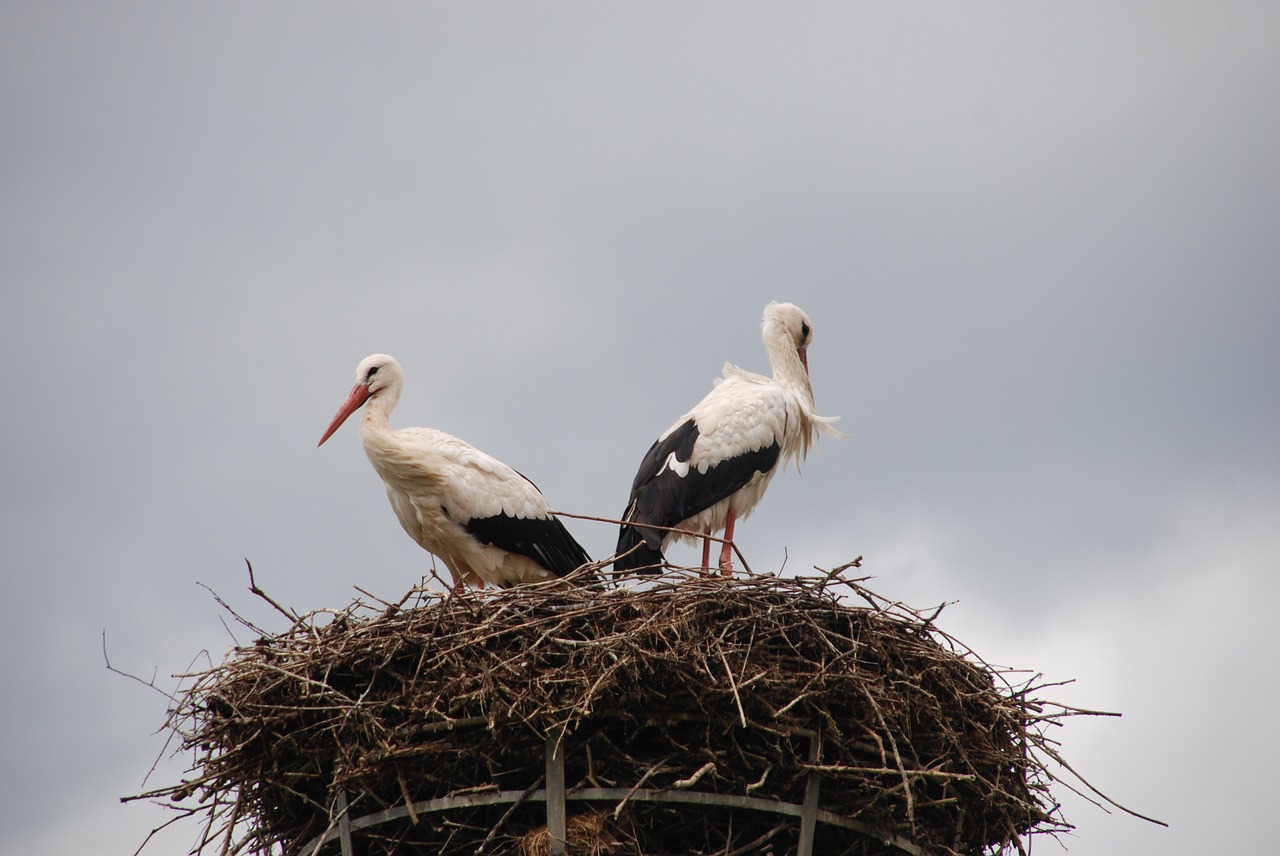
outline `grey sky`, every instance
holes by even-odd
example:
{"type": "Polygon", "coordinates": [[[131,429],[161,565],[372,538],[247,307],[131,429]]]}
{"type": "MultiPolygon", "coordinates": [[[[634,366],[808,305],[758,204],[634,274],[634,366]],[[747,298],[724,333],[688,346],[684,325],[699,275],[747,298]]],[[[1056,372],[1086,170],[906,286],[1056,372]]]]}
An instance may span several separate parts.
{"type": "MultiPolygon", "coordinates": [[[[1060,700],[1125,713],[1124,719],[1070,723],[1060,737],[1077,769],[1122,801],[1175,824],[1167,831],[1083,804],[1065,791],[1073,854],[1253,852],[1276,753],[1238,728],[1277,704],[1273,607],[1280,595],[1280,157],[1280,10],[1262,3],[927,6],[914,4],[379,5],[0,4],[0,316],[5,320],[0,492],[7,619],[0,627],[0,852],[131,852],[165,813],[116,799],[137,791],[160,746],[165,699],[102,668],[102,630],[115,665],[170,686],[203,649],[219,660],[232,640],[203,582],[273,630],[273,616],[246,593],[245,556],[274,597],[301,610],[348,603],[356,586],[396,598],[425,573],[429,559],[400,530],[350,425],[318,451],[314,446],[368,352],[395,354],[408,378],[394,425],[428,425],[460,435],[531,476],[559,510],[615,517],[648,442],[708,389],[724,360],[765,371],[757,324],[767,300],[795,301],[816,323],[810,360],[819,408],[850,434],[779,478],[737,538],[756,570],[824,568],[863,554],[877,592],[923,606],[952,600],[942,624],[989,659],[1071,680],[1060,700]]],[[[569,522],[590,553],[607,554],[615,534],[607,525],[569,522]]],[[[197,830],[181,827],[146,852],[184,852],[197,830]]],[[[157,785],[181,774],[181,759],[161,765],[157,785]]]]}

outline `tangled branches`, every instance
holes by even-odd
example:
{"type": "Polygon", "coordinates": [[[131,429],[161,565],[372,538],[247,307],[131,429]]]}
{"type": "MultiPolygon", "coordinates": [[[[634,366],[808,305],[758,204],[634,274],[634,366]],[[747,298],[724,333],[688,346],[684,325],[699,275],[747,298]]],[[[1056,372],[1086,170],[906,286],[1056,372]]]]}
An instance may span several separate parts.
{"type": "Polygon", "coordinates": [[[531,585],[494,593],[447,594],[417,588],[399,604],[357,602],[342,611],[301,616],[289,630],[233,650],[226,661],[200,674],[174,704],[169,721],[195,759],[190,780],[138,796],[186,806],[207,823],[199,851],[297,850],[332,827],[339,798],[354,817],[397,808],[403,818],[362,832],[362,852],[527,852],[546,820],[540,806],[521,801],[485,802],[483,794],[534,791],[543,786],[545,739],[563,748],[568,793],[627,793],[627,798],[576,804],[575,825],[594,830],[592,850],[601,854],[784,851],[795,846],[795,821],[772,814],[642,798],[653,793],[695,793],[800,805],[814,770],[821,776],[820,806],[856,827],[821,826],[819,853],[875,853],[893,839],[924,853],[973,854],[1023,849],[1027,834],[1068,830],[1056,811],[1043,758],[1058,759],[1044,725],[1073,711],[1032,699],[1034,686],[987,665],[920,614],[872,594],[848,574],[856,563],[815,578],[748,576],[727,580],[678,571],[642,582],[531,585]],[[415,806],[451,798],[453,809],[424,820],[415,806]]]}

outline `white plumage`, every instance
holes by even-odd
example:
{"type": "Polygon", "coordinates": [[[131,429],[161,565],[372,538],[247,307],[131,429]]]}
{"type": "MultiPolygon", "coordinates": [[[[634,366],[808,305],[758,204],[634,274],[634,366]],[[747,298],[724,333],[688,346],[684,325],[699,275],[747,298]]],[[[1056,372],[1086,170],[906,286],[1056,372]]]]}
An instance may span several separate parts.
{"type": "Polygon", "coordinates": [[[500,586],[543,580],[564,575],[591,560],[550,511],[546,500],[533,483],[512,468],[458,438],[430,428],[391,429],[388,419],[403,390],[403,369],[393,357],[376,354],[365,358],[356,369],[357,382],[320,441],[321,446],[356,409],[366,404],[360,430],[363,449],[386,486],[388,497],[402,527],[419,545],[444,561],[456,585],[489,583],[500,586]]]}
{"type": "MultiPolygon", "coordinates": [[[[782,462],[802,460],[818,433],[845,436],[831,425],[836,419],[817,415],[808,373],[807,350],[814,334],[808,315],[791,303],[770,303],[765,309],[761,335],[774,373],[770,378],[727,364],[710,393],[661,435],[643,459],[635,478],[620,532],[615,568],[620,571],[649,569],[662,563],[664,551],[673,540],[699,537],[653,527],[668,527],[708,534],[723,530],[727,541],[732,539],[734,522],[753,511],[782,462]]],[[[732,569],[730,544],[725,544],[720,555],[720,570],[727,575],[732,569]]],[[[710,541],[704,538],[703,567],[708,566],[710,541]]]]}

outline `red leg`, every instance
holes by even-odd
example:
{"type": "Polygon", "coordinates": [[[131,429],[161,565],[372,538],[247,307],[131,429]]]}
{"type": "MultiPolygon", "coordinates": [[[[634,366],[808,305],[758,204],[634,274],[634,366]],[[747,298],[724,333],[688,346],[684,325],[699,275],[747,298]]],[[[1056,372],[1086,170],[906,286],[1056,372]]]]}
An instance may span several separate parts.
{"type": "Polygon", "coordinates": [[[732,542],[734,526],[736,516],[731,506],[727,515],[724,537],[725,542],[722,548],[719,565],[722,576],[730,577],[733,571],[732,564],[732,542]]]}
{"type": "MultiPolygon", "coordinates": [[[[711,542],[710,537],[704,537],[703,542],[702,561],[701,568],[704,573],[710,571],[709,562],[711,542]]],[[[708,529],[705,535],[709,536],[712,532],[708,529]]]]}

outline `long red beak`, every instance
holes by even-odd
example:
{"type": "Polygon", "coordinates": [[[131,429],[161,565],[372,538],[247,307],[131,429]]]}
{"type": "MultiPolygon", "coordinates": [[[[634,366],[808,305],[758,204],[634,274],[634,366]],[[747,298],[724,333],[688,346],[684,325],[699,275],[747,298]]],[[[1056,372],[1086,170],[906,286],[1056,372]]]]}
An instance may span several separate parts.
{"type": "Polygon", "coordinates": [[[807,360],[807,348],[801,347],[797,351],[799,357],[805,369],[807,376],[809,372],[807,360]]]}
{"type": "Polygon", "coordinates": [[[353,388],[316,446],[320,447],[336,431],[351,414],[365,403],[370,394],[368,385],[358,382],[353,388]]]}

